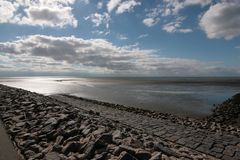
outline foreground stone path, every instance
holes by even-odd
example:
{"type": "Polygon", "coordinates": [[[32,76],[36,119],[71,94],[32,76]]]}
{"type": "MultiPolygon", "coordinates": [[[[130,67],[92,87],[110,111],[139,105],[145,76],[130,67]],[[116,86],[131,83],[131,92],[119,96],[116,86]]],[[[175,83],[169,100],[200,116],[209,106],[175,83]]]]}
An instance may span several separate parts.
{"type": "Polygon", "coordinates": [[[87,110],[91,110],[95,112],[99,112],[101,116],[121,122],[131,126],[135,128],[143,129],[149,133],[156,135],[163,139],[192,149],[215,157],[220,159],[229,160],[233,159],[234,160],[240,159],[240,138],[235,136],[224,133],[220,134],[218,133],[214,133],[209,131],[181,125],[173,123],[171,121],[163,119],[156,119],[145,116],[139,115],[129,112],[125,111],[121,111],[113,108],[95,104],[82,100],[76,98],[72,98],[62,95],[54,95],[52,97],[60,101],[66,102],[74,106],[87,110]]]}
{"type": "Polygon", "coordinates": [[[19,160],[19,158],[16,151],[14,149],[13,145],[6,132],[4,129],[3,125],[0,119],[0,160],[19,160]]]}

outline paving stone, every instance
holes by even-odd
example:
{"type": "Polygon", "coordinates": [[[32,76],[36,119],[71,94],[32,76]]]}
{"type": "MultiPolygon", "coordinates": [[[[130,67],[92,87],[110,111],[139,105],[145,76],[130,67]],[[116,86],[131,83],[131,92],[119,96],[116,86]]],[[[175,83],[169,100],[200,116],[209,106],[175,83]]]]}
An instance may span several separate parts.
{"type": "Polygon", "coordinates": [[[229,160],[233,159],[233,157],[226,155],[225,155],[220,159],[225,160],[229,160]]]}
{"type": "Polygon", "coordinates": [[[223,144],[219,143],[215,144],[214,143],[214,147],[223,148],[225,147],[223,144]]]}
{"type": "Polygon", "coordinates": [[[197,152],[198,151],[209,154],[211,153],[210,150],[211,146],[203,144],[196,148],[197,152]]]}
{"type": "Polygon", "coordinates": [[[240,151],[239,151],[235,152],[235,153],[233,157],[234,158],[239,160],[240,158],[240,151]]]}
{"type": "Polygon", "coordinates": [[[238,140],[231,139],[233,140],[229,140],[227,143],[230,145],[235,145],[239,142],[239,138],[238,140]]]}
{"type": "Polygon", "coordinates": [[[211,151],[219,153],[223,153],[221,152],[225,149],[217,147],[213,147],[211,150],[211,151]]]}
{"type": "Polygon", "coordinates": [[[190,141],[184,145],[188,146],[187,147],[194,149],[195,149],[202,143],[191,141],[190,141]]]}
{"type": "Polygon", "coordinates": [[[208,141],[203,141],[202,143],[207,146],[209,146],[210,149],[213,145],[214,143],[215,142],[210,140],[208,141]]]}
{"type": "Polygon", "coordinates": [[[235,146],[227,146],[223,152],[224,155],[233,156],[236,150],[235,146]]]}
{"type": "Polygon", "coordinates": [[[219,153],[215,152],[212,152],[209,154],[217,158],[221,158],[223,155],[219,153]]]}
{"type": "Polygon", "coordinates": [[[182,138],[177,141],[175,142],[182,145],[185,145],[187,141],[187,140],[188,139],[182,138]]]}
{"type": "Polygon", "coordinates": [[[180,137],[178,136],[170,136],[172,137],[168,137],[167,140],[169,140],[173,142],[177,141],[180,137]]]}

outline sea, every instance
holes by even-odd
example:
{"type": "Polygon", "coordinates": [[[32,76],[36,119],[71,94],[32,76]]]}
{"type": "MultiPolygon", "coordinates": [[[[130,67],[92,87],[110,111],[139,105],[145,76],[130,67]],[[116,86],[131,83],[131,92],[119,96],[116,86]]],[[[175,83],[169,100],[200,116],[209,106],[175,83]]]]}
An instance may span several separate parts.
{"type": "Polygon", "coordinates": [[[88,78],[84,77],[23,77],[2,77],[0,80],[0,84],[20,88],[45,95],[60,94],[66,94],[113,103],[156,111],[165,113],[169,113],[181,116],[195,117],[204,117],[210,115],[213,108],[214,108],[214,104],[219,104],[236,94],[240,92],[240,77],[92,77],[88,78]]]}

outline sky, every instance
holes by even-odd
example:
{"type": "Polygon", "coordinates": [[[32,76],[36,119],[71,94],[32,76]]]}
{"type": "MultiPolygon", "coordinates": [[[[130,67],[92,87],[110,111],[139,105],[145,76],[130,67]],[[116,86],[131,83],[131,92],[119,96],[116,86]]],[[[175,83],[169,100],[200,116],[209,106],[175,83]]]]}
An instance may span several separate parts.
{"type": "Polygon", "coordinates": [[[240,0],[0,0],[0,76],[43,75],[64,75],[87,76],[240,76],[240,0]]]}

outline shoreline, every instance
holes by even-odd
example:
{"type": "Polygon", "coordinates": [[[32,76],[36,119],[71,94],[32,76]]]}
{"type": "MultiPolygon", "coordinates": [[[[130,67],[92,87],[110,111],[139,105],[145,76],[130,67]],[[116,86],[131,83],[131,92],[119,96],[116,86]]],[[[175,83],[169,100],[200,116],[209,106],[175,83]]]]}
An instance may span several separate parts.
{"type": "Polygon", "coordinates": [[[129,159],[148,159],[152,160],[163,159],[236,159],[240,153],[240,138],[235,136],[231,136],[227,133],[219,133],[218,131],[210,132],[207,129],[201,128],[197,125],[193,127],[190,125],[179,123],[175,116],[162,114],[153,112],[109,103],[86,99],[69,97],[65,95],[58,95],[59,101],[57,98],[46,96],[21,89],[0,85],[0,116],[11,138],[16,150],[22,157],[22,159],[54,159],[58,160],[63,159],[118,159],[122,160],[129,159]],[[233,147],[234,152],[230,152],[229,147],[233,147]],[[91,107],[97,110],[93,110],[87,107],[91,107]],[[163,131],[168,133],[162,134],[163,131]]]}

